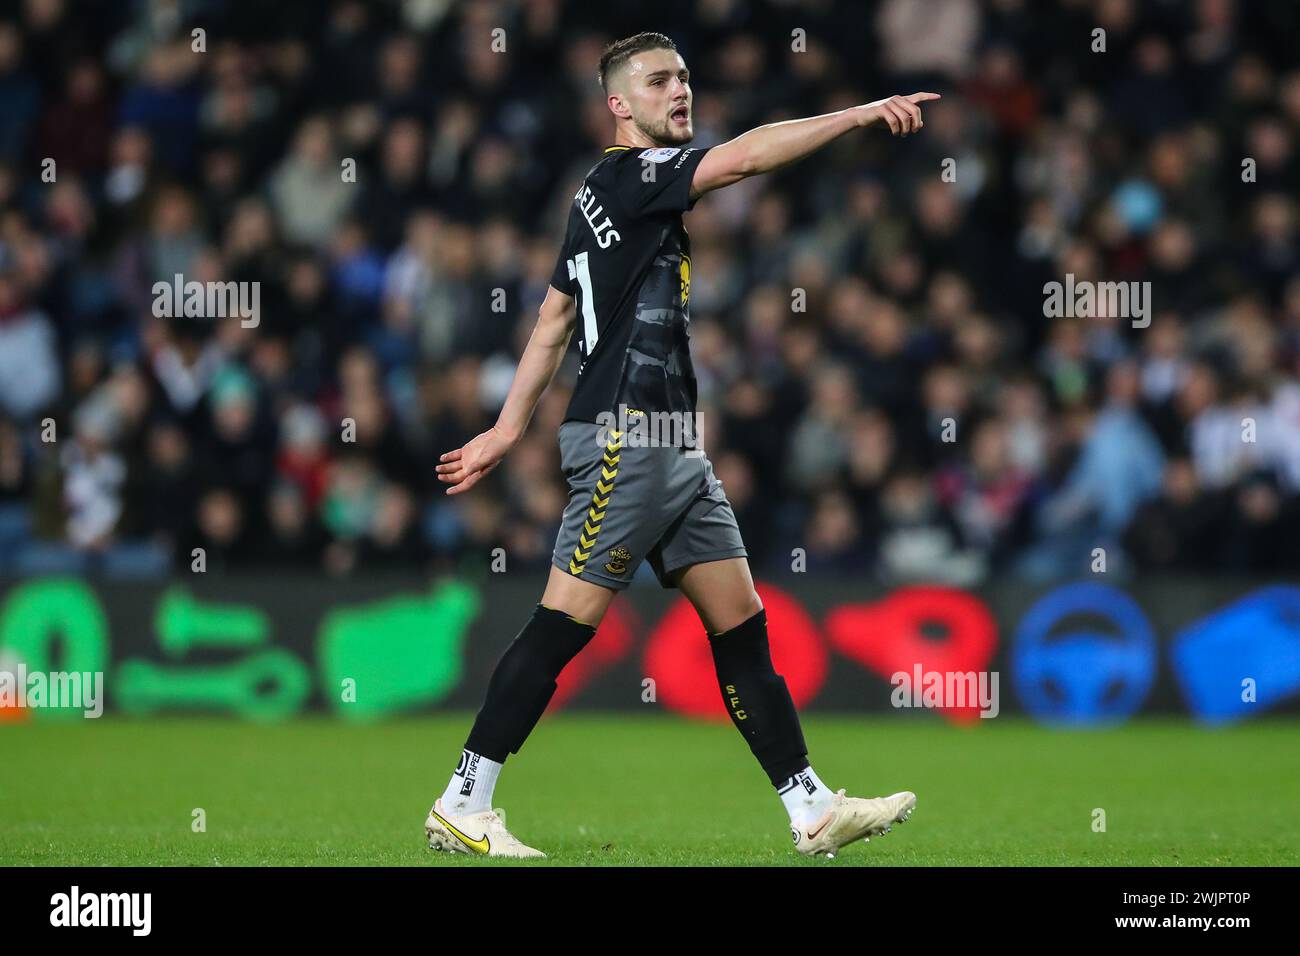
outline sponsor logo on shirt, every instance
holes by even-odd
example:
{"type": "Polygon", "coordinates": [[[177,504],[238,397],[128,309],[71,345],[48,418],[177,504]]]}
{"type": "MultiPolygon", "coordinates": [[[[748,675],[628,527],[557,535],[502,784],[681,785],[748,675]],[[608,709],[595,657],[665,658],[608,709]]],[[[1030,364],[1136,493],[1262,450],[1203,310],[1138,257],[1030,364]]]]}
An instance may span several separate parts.
{"type": "Polygon", "coordinates": [[[671,159],[682,151],[678,148],[648,148],[639,155],[642,160],[657,163],[665,162],[671,159]]]}

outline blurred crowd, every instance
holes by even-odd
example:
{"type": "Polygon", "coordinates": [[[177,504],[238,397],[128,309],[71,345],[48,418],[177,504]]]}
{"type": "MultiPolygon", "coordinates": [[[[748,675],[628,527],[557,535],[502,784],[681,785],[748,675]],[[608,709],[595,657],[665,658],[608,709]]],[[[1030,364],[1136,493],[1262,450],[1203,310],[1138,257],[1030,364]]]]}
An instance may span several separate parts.
{"type": "Polygon", "coordinates": [[[500,546],[510,568],[546,567],[566,497],[555,444],[577,362],[572,354],[519,447],[474,493],[447,499],[433,477],[436,458],[493,423],[546,289],[574,188],[613,135],[594,69],[606,41],[649,28],[673,35],[691,71],[698,145],[717,144],[753,126],[922,89],[944,95],[926,107],[924,132],[901,141],[876,131],[847,136],[808,161],[707,196],[686,219],[693,246],[691,330],[708,453],[735,509],[757,574],[786,571],[800,548],[808,571],[973,584],[1001,574],[1041,581],[1088,573],[1103,548],[1107,570],[1273,573],[1300,568],[1300,57],[1300,6],[1283,0],[883,0],[667,0],[655,4],[545,0],[27,0],[0,4],[0,574],[77,571],[149,576],[187,568],[202,547],[208,569],[481,570],[500,546]],[[185,280],[260,282],[260,322],[157,317],[153,286],[185,280]],[[1123,316],[1049,318],[1043,283],[1074,280],[1151,282],[1148,327],[1123,316]]]}

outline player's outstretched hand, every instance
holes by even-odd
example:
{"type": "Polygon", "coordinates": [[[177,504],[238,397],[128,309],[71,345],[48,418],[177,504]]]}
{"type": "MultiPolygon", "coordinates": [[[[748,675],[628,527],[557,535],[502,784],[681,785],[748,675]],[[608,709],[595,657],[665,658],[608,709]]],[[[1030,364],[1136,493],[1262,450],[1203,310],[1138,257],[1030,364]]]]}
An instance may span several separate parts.
{"type": "Polygon", "coordinates": [[[865,127],[881,124],[887,125],[894,136],[905,136],[922,128],[923,124],[919,103],[942,98],[939,94],[930,92],[917,92],[906,96],[896,95],[857,107],[859,114],[859,125],[865,127]]]}
{"type": "Polygon", "coordinates": [[[514,444],[493,427],[478,435],[461,448],[441,455],[436,470],[439,481],[451,485],[445,493],[452,495],[467,491],[499,464],[514,444]]]}

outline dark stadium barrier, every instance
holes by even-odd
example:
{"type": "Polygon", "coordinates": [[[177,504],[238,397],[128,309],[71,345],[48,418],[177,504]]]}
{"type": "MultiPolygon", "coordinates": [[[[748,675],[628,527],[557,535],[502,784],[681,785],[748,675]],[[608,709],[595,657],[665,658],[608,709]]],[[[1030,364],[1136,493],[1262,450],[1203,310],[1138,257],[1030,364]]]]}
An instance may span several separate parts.
{"type": "MultiPolygon", "coordinates": [[[[773,655],[800,706],[810,711],[906,711],[936,709],[948,720],[973,724],[1000,713],[1021,713],[1053,725],[1106,725],[1140,713],[1182,714],[1212,725],[1300,707],[1300,585],[1169,577],[1115,586],[1098,578],[1048,587],[1002,584],[967,591],[943,586],[882,587],[857,580],[791,577],[758,582],[769,616],[773,655]]],[[[75,714],[15,697],[22,675],[100,671],[110,712],[141,715],[206,712],[257,720],[280,720],[306,710],[328,710],[345,719],[366,720],[443,708],[477,708],[494,662],[516,633],[541,592],[541,573],[514,573],[475,579],[342,579],[200,575],[161,584],[44,576],[0,582],[0,720],[46,719],[75,714]]],[[[702,628],[688,603],[676,592],[636,585],[616,599],[590,647],[564,672],[552,708],[654,708],[701,719],[726,720],[702,628]]]]}

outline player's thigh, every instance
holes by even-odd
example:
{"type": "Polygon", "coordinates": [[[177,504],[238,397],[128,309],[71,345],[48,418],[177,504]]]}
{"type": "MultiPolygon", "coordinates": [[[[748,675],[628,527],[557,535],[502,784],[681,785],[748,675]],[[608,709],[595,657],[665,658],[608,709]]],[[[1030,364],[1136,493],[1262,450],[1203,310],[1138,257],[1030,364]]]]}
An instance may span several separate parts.
{"type": "MultiPolygon", "coordinates": [[[[615,592],[627,587],[641,561],[659,538],[673,514],[660,507],[670,460],[668,450],[641,446],[629,447],[591,422],[565,422],[560,431],[561,461],[569,488],[569,496],[552,554],[552,571],[547,593],[559,600],[578,602],[586,613],[603,613],[615,592]]],[[[599,619],[587,618],[564,607],[569,615],[593,624],[599,619]]]]}
{"type": "Polygon", "coordinates": [[[708,459],[704,457],[681,456],[675,464],[682,480],[689,483],[691,498],[688,506],[664,533],[649,558],[665,585],[678,587],[692,602],[709,634],[716,634],[731,629],[756,614],[762,606],[754,587],[747,561],[747,552],[733,511],[708,459]]]}
{"type": "Polygon", "coordinates": [[[598,626],[616,593],[615,590],[579,578],[552,565],[541,603],[545,606],[561,611],[576,620],[594,627],[598,626]]]}
{"type": "Polygon", "coordinates": [[[709,634],[714,635],[730,630],[747,620],[763,608],[754,586],[747,558],[733,557],[693,564],[672,573],[676,585],[691,602],[709,634]]]}

